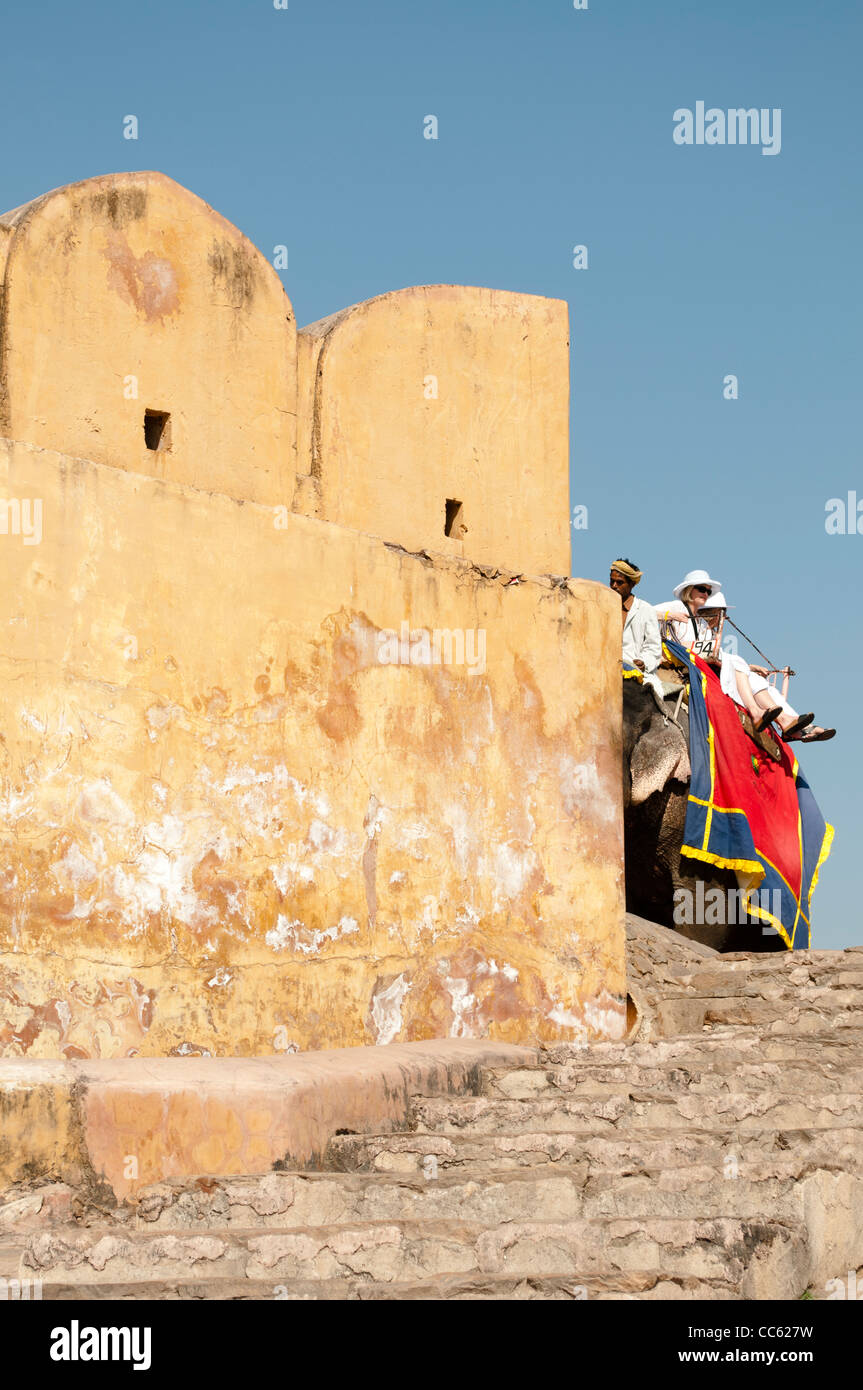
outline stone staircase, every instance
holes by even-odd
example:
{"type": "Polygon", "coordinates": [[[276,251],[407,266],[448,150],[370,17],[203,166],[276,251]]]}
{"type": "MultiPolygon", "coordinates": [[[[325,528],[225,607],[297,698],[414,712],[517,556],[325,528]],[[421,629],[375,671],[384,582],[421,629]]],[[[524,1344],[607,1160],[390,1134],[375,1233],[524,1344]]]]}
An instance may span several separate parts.
{"type": "Polygon", "coordinates": [[[863,950],[722,957],[652,925],[631,918],[629,952],[634,1037],[629,1042],[539,1047],[530,1065],[483,1069],[474,1096],[415,1098],[406,1132],[335,1135],[321,1171],[175,1179],[152,1185],[116,1208],[96,1209],[59,1184],[12,1193],[0,1209],[0,1274],[41,1280],[45,1299],[750,1299],[824,1297],[827,1282],[863,1265],[863,950]]]}

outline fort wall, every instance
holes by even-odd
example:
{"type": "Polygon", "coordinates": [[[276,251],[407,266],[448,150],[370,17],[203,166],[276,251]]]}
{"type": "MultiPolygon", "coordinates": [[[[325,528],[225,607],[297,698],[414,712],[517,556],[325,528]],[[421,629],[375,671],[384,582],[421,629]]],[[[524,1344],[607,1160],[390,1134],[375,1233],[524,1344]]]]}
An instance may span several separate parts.
{"type": "Polygon", "coordinates": [[[533,297],[445,286],[395,292],[296,335],[288,301],[266,259],[206,205],[158,174],[100,178],[53,193],[0,220],[3,417],[0,481],[0,1054],[51,1059],[175,1055],[255,1055],[449,1037],[505,1041],[620,1036],[625,1018],[618,602],[602,585],[567,579],[566,306],[533,297]],[[462,504],[465,533],[444,535],[447,501],[462,504]],[[154,446],[143,416],[159,409],[171,430],[154,446]],[[428,375],[438,376],[437,400],[422,393],[428,375]],[[121,389],[130,373],[141,387],[136,400],[121,389]]]}

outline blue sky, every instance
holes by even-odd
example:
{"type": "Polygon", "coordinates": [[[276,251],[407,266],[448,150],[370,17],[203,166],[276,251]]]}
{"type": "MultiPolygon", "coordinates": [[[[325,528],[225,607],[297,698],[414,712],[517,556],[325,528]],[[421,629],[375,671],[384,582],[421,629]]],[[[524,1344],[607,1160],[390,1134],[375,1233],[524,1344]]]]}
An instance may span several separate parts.
{"type": "Polygon", "coordinates": [[[137,168],[162,170],[213,204],[269,255],[278,243],[290,247],[284,281],[301,325],[390,288],[436,281],[488,285],[563,298],[570,304],[572,339],[572,500],[588,507],[589,529],[574,533],[573,573],[606,580],[609,560],[626,553],[645,569],[641,595],[659,601],[688,568],[702,564],[722,580],[738,621],[775,660],[797,668],[791,700],[841,731],[834,742],[802,750],[803,766],[838,840],[814,900],[815,945],[836,946],[863,942],[854,865],[863,832],[857,711],[861,673],[859,596],[863,535],[826,535],[825,502],[863,488],[860,448],[862,208],[858,76],[863,48],[863,8],[854,0],[818,5],[797,1],[589,0],[586,12],[566,0],[290,0],[286,11],[265,0],[151,0],[144,6],[103,2],[23,4],[4,9],[5,70],[0,92],[0,207],[11,208],[52,187],[97,174],[137,168]],[[752,146],[677,146],[672,139],[674,110],[702,101],[712,107],[782,108],[782,149],[771,158],[752,146]],[[572,269],[575,244],[588,245],[589,270],[572,269]],[[139,140],[123,139],[123,116],[138,116],[139,140]],[[426,114],[439,118],[439,140],[422,139],[426,114]],[[723,378],[738,376],[739,400],[723,399],[723,378]]]}

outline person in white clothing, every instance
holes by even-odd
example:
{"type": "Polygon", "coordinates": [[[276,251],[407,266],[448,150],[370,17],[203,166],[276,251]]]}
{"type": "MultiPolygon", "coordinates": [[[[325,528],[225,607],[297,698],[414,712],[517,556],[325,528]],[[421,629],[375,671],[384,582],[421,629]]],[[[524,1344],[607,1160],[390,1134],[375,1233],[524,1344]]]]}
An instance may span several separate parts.
{"type": "Polygon", "coordinates": [[[709,598],[720,589],[720,582],[712,579],[706,570],[693,570],[673,589],[674,599],[668,602],[654,605],[663,637],[671,638],[697,655],[706,657],[712,654],[715,634],[700,612],[709,598]]]}
{"type": "MultiPolygon", "coordinates": [[[[748,663],[738,655],[723,651],[718,653],[720,661],[720,685],[725,694],[749,713],[758,732],[774,721],[779,725],[785,742],[799,740],[806,742],[825,741],[835,736],[835,729],[826,729],[813,723],[815,713],[798,714],[775,685],[768,680],[770,674],[790,674],[790,667],[779,673],[771,673],[766,668],[748,663]]],[[[727,601],[721,591],[715,591],[702,606],[702,615],[710,627],[715,640],[719,635],[728,608],[727,601]]]]}
{"type": "Polygon", "coordinates": [[[661,687],[655,674],[661,657],[661,641],[658,621],[652,605],[635,597],[632,591],[642,578],[642,573],[629,559],[617,559],[611,564],[609,585],[621,597],[622,613],[622,657],[643,673],[645,678],[661,692],[661,687]]]}

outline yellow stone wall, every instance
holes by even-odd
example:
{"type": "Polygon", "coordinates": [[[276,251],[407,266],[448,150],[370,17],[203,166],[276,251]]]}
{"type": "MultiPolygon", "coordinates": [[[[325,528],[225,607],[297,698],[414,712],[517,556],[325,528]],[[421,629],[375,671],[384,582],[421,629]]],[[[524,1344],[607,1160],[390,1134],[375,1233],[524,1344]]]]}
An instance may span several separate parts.
{"type": "Polygon", "coordinates": [[[423,561],[356,531],[19,443],[0,444],[0,497],[41,503],[41,541],[0,534],[0,1048],[6,1055],[96,1057],[204,1052],[245,1055],[378,1042],[485,1036],[511,1041],[619,1035],[624,1021],[619,614],[611,591],[590,582],[489,578],[464,560],[423,561]],[[380,664],[379,632],[424,629],[485,633],[485,661],[469,665],[380,664]]]}
{"type": "Polygon", "coordinates": [[[121,468],[261,502],[292,504],[296,471],[296,324],[276,270],[239,231],[194,195],[159,173],[128,173],[96,178],[55,190],[0,219],[0,434],[121,468]],[[170,414],[170,446],[153,451],[145,444],[144,415],[147,410],[170,414]]]}
{"type": "Polygon", "coordinates": [[[303,329],[299,335],[298,509],[403,545],[407,549],[463,555],[480,564],[503,565],[522,574],[569,574],[570,561],[568,472],[569,354],[567,308],[565,302],[491,289],[436,284],[393,292],[352,307],[303,329]],[[462,511],[450,537],[445,535],[446,500],[462,502],[462,511]]]}
{"type": "Polygon", "coordinates": [[[57,190],[0,218],[0,1055],[71,1059],[177,1054],[248,1055],[450,1037],[514,1041],[620,1035],[625,1015],[620,748],[619,605],[603,586],[556,577],[569,572],[566,305],[503,291],[437,285],[396,291],[297,332],[289,301],[268,261],[212,209],[159,173],[109,175],[57,190]],[[161,449],[146,447],[144,411],[170,415],[161,449]],[[443,535],[447,498],[463,504],[453,536],[443,535]]]}

